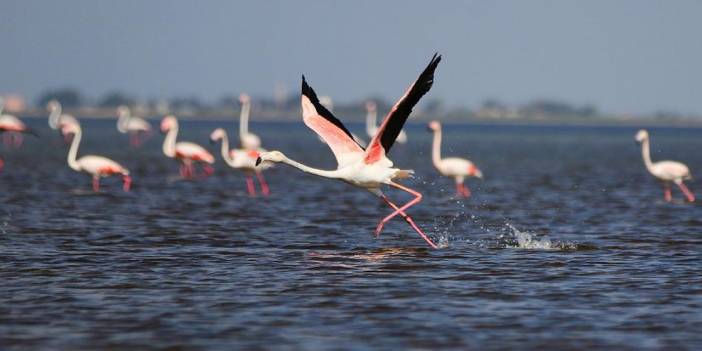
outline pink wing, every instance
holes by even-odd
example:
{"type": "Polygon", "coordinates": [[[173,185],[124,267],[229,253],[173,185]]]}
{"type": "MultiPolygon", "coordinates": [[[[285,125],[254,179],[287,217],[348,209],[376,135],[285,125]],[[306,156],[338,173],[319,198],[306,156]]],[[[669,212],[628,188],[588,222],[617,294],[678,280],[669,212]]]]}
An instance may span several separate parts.
{"type": "Polygon", "coordinates": [[[382,158],[389,151],[402,129],[413,108],[424,95],[429,91],[432,86],[434,77],[434,73],[441,59],[441,55],[435,54],[430,63],[395,105],[384,119],[376,134],[368,145],[364,161],[368,164],[376,162],[382,158]]]}
{"type": "Polygon", "coordinates": [[[348,160],[347,156],[362,153],[363,149],[353,138],[351,134],[341,122],[331,114],[331,112],[321,105],[315,92],[307,83],[303,75],[302,83],[301,103],[304,123],[311,129],[317,133],[327,144],[334,154],[338,164],[342,165],[348,160]]]}

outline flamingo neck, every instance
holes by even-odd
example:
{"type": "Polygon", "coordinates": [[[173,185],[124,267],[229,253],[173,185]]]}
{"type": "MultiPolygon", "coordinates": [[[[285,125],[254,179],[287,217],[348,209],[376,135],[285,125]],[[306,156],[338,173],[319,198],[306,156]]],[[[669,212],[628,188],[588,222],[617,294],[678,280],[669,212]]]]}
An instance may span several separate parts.
{"type": "Polygon", "coordinates": [[[442,133],[441,129],[438,129],[434,131],[434,133],[432,145],[432,161],[435,167],[439,168],[439,167],[441,163],[441,149],[442,133]]]}
{"type": "Polygon", "coordinates": [[[0,113],[1,115],[4,109],[4,99],[2,98],[0,98],[0,113]]]}
{"type": "Polygon", "coordinates": [[[368,112],[367,110],[366,120],[366,124],[367,134],[371,137],[373,137],[377,130],[377,110],[373,111],[369,110],[368,112]]]}
{"type": "Polygon", "coordinates": [[[82,131],[79,127],[74,134],[73,139],[70,146],[67,158],[67,162],[70,168],[77,171],[81,171],[81,168],[77,161],[77,154],[82,135],[82,131]]]}
{"type": "Polygon", "coordinates": [[[247,101],[242,104],[242,106],[240,114],[240,122],[239,129],[240,139],[243,140],[243,139],[247,134],[248,136],[248,123],[250,111],[250,102],[247,101]]]}
{"type": "Polygon", "coordinates": [[[120,112],[117,123],[117,127],[118,129],[121,133],[125,133],[127,132],[127,128],[128,122],[131,116],[129,111],[122,111],[124,112],[120,112]]]}
{"type": "Polygon", "coordinates": [[[310,167],[288,158],[284,156],[281,162],[285,163],[302,171],[303,172],[319,176],[321,177],[337,179],[340,178],[338,170],[332,171],[326,170],[322,170],[310,167]]]}
{"type": "Polygon", "coordinates": [[[53,129],[57,129],[59,127],[58,124],[59,120],[62,110],[60,106],[55,108],[51,109],[48,121],[49,126],[53,129]]]}
{"type": "Polygon", "coordinates": [[[176,141],[179,128],[177,121],[173,127],[169,129],[165,138],[162,149],[164,154],[169,157],[175,157],[176,151],[176,141]]]}
{"type": "Polygon", "coordinates": [[[226,163],[231,167],[235,167],[234,163],[234,159],[232,158],[230,153],[229,146],[228,136],[225,131],[222,137],[221,142],[221,155],[225,162],[226,163]]]}
{"type": "Polygon", "coordinates": [[[650,154],[650,148],[649,139],[644,139],[641,144],[642,150],[642,155],[644,163],[647,169],[651,172],[653,165],[650,154]]]}

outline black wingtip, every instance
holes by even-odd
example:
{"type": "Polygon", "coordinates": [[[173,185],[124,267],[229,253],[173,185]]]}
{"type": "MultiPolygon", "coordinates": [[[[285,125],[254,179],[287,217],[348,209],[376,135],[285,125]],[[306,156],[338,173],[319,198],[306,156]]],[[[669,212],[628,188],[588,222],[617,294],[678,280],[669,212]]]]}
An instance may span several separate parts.
{"type": "Polygon", "coordinates": [[[304,75],[302,75],[302,77],[301,94],[308,97],[316,106],[318,102],[318,100],[316,94],[312,88],[307,83],[304,75]]]}
{"type": "MultiPolygon", "coordinates": [[[[257,157],[255,164],[255,166],[259,166],[259,165],[262,161],[261,157],[257,157]]],[[[304,76],[303,79],[304,81],[304,76]]]]}

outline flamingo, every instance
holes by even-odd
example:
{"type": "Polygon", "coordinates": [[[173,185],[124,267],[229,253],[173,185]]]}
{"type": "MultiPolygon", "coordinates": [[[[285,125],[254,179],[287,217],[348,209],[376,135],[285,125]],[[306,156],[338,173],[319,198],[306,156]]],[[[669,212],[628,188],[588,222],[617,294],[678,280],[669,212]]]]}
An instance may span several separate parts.
{"type": "Polygon", "coordinates": [[[688,180],[692,178],[691,172],[685,164],[675,161],[660,161],[655,163],[651,161],[649,135],[647,131],[642,129],[638,131],[635,137],[636,141],[641,144],[642,155],[644,163],[648,171],[663,184],[665,201],[669,202],[672,201],[671,183],[675,183],[680,189],[686,197],[689,202],[695,202],[695,197],[684,183],[684,180],[688,180]]]}
{"type": "Polygon", "coordinates": [[[251,100],[250,96],[245,93],[239,95],[239,100],[242,106],[240,113],[239,136],[242,149],[251,150],[258,150],[261,146],[261,141],[259,137],[255,134],[248,132],[248,124],[251,107],[251,100]]]}
{"type": "Polygon", "coordinates": [[[95,192],[100,191],[100,186],[99,182],[101,177],[106,177],[114,175],[121,175],[123,182],[123,191],[129,192],[132,180],[128,170],[116,162],[105,157],[92,155],[87,155],[77,159],[77,154],[82,135],[82,130],[79,124],[68,123],[61,125],[61,132],[65,135],[73,135],[73,139],[70,146],[67,158],[67,162],[70,168],[76,171],[90,174],[92,177],[92,187],[95,192]]]}
{"type": "MultiPolygon", "coordinates": [[[[370,138],[374,137],[378,130],[377,121],[377,106],[375,102],[371,101],[367,101],[365,106],[366,106],[367,115],[366,116],[366,130],[367,134],[370,138]]],[[[405,144],[407,141],[407,134],[402,130],[395,141],[401,144],[405,144]]]]}
{"type": "Polygon", "coordinates": [[[36,135],[35,131],[25,125],[20,119],[15,116],[7,114],[2,114],[4,107],[4,99],[0,96],[0,131],[3,135],[3,143],[8,146],[18,147],[22,145],[23,139],[22,133],[26,133],[36,135]]]}
{"type": "MultiPolygon", "coordinates": [[[[71,115],[67,114],[62,114],[62,107],[60,103],[56,100],[50,100],[47,104],[47,109],[50,113],[48,119],[48,123],[51,129],[59,130],[60,126],[68,124],[73,124],[80,125],[79,121],[71,115]]],[[[67,144],[70,141],[66,139],[64,140],[67,144]]],[[[66,138],[68,136],[63,136],[66,138]]]]}
{"type": "Polygon", "coordinates": [[[174,158],[181,162],[180,173],[184,178],[192,178],[194,175],[193,161],[201,163],[206,176],[212,175],[214,169],[209,165],[214,163],[214,159],[213,155],[200,145],[189,142],[176,142],[179,126],[176,117],[172,115],[165,116],[161,123],[161,131],[166,134],[163,145],[163,151],[166,156],[170,158],[174,158]]]}
{"type": "Polygon", "coordinates": [[[279,151],[263,152],[257,160],[257,164],[264,161],[279,162],[285,163],[304,172],[326,178],[337,179],[366,190],[379,197],[395,211],[381,220],[375,230],[375,236],[379,236],[385,224],[397,215],[402,216],[417,233],[433,248],[438,248],[415,223],[405,211],[422,200],[422,194],[395,181],[411,177],[413,171],[393,167],[393,162],[386,157],[394,142],[416,103],[429,91],[433,83],[434,72],[442,57],[435,54],[429,64],[395,105],[383,121],[378,131],[365,151],[353,138],[348,129],[321,104],[315,92],[302,76],[301,102],[304,123],[321,137],[331,149],[338,163],[337,170],[324,170],[313,168],[292,160],[279,151]],[[389,200],[380,189],[384,185],[402,190],[414,196],[412,200],[402,206],[398,206],[389,200]]]}
{"type": "MultiPolygon", "coordinates": [[[[319,97],[320,104],[324,107],[331,113],[333,113],[334,108],[334,104],[332,98],[329,96],[325,95],[319,97]]],[[[363,147],[367,145],[364,140],[355,134],[351,132],[351,136],[354,140],[356,142],[363,147]]],[[[320,137],[319,136],[320,141],[324,142],[324,140],[320,137]]]]}
{"type": "Polygon", "coordinates": [[[130,110],[127,106],[119,106],[117,109],[118,119],[117,124],[117,128],[120,133],[128,133],[130,136],[130,145],[135,147],[139,146],[144,142],[140,135],[148,135],[152,132],[152,128],[149,122],[140,117],[132,116],[130,110]]]}
{"type": "Polygon", "coordinates": [[[269,188],[261,172],[273,165],[267,162],[257,166],[256,161],[261,152],[265,152],[265,149],[251,150],[247,150],[242,148],[238,149],[229,149],[229,143],[226,131],[222,128],[218,128],[212,132],[210,137],[211,141],[216,142],[221,140],[221,155],[227,165],[235,169],[242,170],[246,175],[247,191],[251,197],[256,195],[254,184],[253,175],[255,174],[259,182],[262,194],[266,196],[270,194],[269,188]]]}
{"type": "Polygon", "coordinates": [[[461,197],[468,197],[472,194],[469,189],[464,183],[465,177],[476,177],[482,179],[483,177],[481,170],[476,167],[470,160],[455,157],[445,158],[441,159],[441,140],[442,136],[441,125],[438,121],[433,121],[429,123],[428,128],[433,131],[432,156],[432,161],[434,166],[441,175],[454,178],[456,186],[457,195],[461,197]]]}

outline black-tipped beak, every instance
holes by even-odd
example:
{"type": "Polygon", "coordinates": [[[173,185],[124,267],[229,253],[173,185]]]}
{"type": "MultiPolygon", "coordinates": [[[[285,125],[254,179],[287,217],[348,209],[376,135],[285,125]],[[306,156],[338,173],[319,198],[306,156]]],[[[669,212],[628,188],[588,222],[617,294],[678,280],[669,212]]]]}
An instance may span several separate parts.
{"type": "Polygon", "coordinates": [[[256,160],[256,161],[255,165],[258,166],[262,161],[261,157],[258,157],[256,160]]]}
{"type": "Polygon", "coordinates": [[[216,141],[213,139],[211,139],[209,140],[210,144],[216,144],[216,141]]]}

